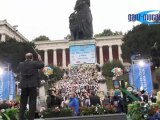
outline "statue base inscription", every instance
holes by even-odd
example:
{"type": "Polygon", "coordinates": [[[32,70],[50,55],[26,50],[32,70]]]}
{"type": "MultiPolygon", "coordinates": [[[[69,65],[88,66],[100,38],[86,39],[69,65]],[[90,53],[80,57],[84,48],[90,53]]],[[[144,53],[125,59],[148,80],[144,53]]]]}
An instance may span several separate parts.
{"type": "Polygon", "coordinates": [[[69,42],[70,56],[70,63],[71,65],[84,64],[92,64],[96,63],[96,49],[95,40],[93,39],[91,40],[85,40],[75,41],[71,41],[69,42]]]}

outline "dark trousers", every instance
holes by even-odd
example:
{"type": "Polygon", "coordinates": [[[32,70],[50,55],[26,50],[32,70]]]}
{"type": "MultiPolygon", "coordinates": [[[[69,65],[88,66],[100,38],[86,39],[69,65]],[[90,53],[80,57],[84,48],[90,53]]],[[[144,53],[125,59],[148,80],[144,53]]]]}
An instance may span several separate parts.
{"type": "Polygon", "coordinates": [[[29,109],[28,120],[34,120],[36,108],[36,104],[37,92],[37,88],[35,87],[29,87],[27,88],[22,88],[21,94],[20,105],[20,110],[19,117],[20,119],[18,120],[25,120],[24,117],[25,112],[27,103],[28,101],[28,97],[29,99],[29,109]]]}

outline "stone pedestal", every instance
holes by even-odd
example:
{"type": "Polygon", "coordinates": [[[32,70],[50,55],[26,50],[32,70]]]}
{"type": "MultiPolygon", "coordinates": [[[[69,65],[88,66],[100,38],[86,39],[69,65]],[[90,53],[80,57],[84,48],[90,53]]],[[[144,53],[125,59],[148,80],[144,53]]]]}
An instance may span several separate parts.
{"type": "Polygon", "coordinates": [[[89,64],[96,63],[96,44],[94,39],[90,39],[92,40],[85,40],[71,41],[69,42],[70,58],[70,63],[71,65],[82,64],[86,64],[84,63],[89,64]]]}

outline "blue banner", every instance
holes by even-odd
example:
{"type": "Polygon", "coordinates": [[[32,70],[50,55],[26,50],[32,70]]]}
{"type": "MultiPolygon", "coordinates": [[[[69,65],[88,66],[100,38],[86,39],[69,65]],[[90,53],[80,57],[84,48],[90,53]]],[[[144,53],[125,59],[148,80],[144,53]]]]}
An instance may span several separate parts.
{"type": "Polygon", "coordinates": [[[133,72],[132,70],[133,79],[134,87],[138,90],[143,90],[147,91],[148,94],[151,94],[153,89],[152,80],[150,65],[151,64],[146,64],[143,66],[139,66],[138,64],[134,64],[133,66],[132,64],[132,68],[133,72]]]}
{"type": "Polygon", "coordinates": [[[9,94],[9,75],[8,71],[3,71],[3,74],[1,74],[0,79],[0,100],[8,100],[9,94]]]}
{"type": "Polygon", "coordinates": [[[0,75],[0,100],[9,100],[9,97],[11,97],[10,100],[13,100],[14,99],[15,89],[15,80],[13,76],[13,73],[10,71],[3,71],[3,74],[0,75]]]}
{"type": "Polygon", "coordinates": [[[133,72],[132,67],[134,66],[131,66],[129,73],[129,84],[133,87],[134,87],[133,74],[132,75],[133,72]]]}
{"type": "Polygon", "coordinates": [[[9,75],[10,73],[10,77],[9,90],[9,100],[14,100],[15,94],[15,79],[13,74],[10,70],[9,75]]]}
{"type": "Polygon", "coordinates": [[[81,64],[88,63],[96,63],[96,48],[95,44],[89,44],[85,45],[78,45],[70,46],[70,61],[71,65],[81,64]]]}

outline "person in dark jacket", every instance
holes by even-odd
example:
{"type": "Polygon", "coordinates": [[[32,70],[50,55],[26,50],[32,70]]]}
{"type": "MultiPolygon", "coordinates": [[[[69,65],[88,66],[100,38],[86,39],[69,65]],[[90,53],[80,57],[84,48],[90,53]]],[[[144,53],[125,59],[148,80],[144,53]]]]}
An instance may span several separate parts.
{"type": "Polygon", "coordinates": [[[112,106],[113,104],[115,108],[116,106],[117,111],[116,109],[116,113],[124,113],[124,103],[123,99],[120,95],[120,92],[119,91],[115,91],[113,98],[111,102],[112,106]]]}
{"type": "Polygon", "coordinates": [[[41,57],[38,53],[38,61],[33,61],[33,55],[32,53],[28,53],[25,55],[25,59],[27,59],[23,62],[20,62],[18,68],[18,69],[20,73],[20,86],[21,90],[20,107],[19,120],[24,120],[24,116],[28,99],[29,97],[29,116],[28,120],[34,120],[36,108],[37,89],[38,86],[39,88],[40,83],[38,71],[38,69],[40,69],[44,67],[44,65],[42,61],[41,57]]]}
{"type": "Polygon", "coordinates": [[[95,107],[98,103],[98,105],[102,105],[100,103],[100,99],[97,95],[96,96],[94,91],[91,91],[90,102],[90,106],[94,105],[95,107]]]}
{"type": "Polygon", "coordinates": [[[48,93],[49,91],[48,95],[47,100],[46,100],[48,108],[59,107],[60,109],[61,105],[62,99],[58,93],[58,91],[56,90],[49,90],[48,93]]]}
{"type": "Polygon", "coordinates": [[[156,103],[157,102],[156,93],[157,92],[153,91],[151,96],[150,97],[152,103],[156,103]]]}

